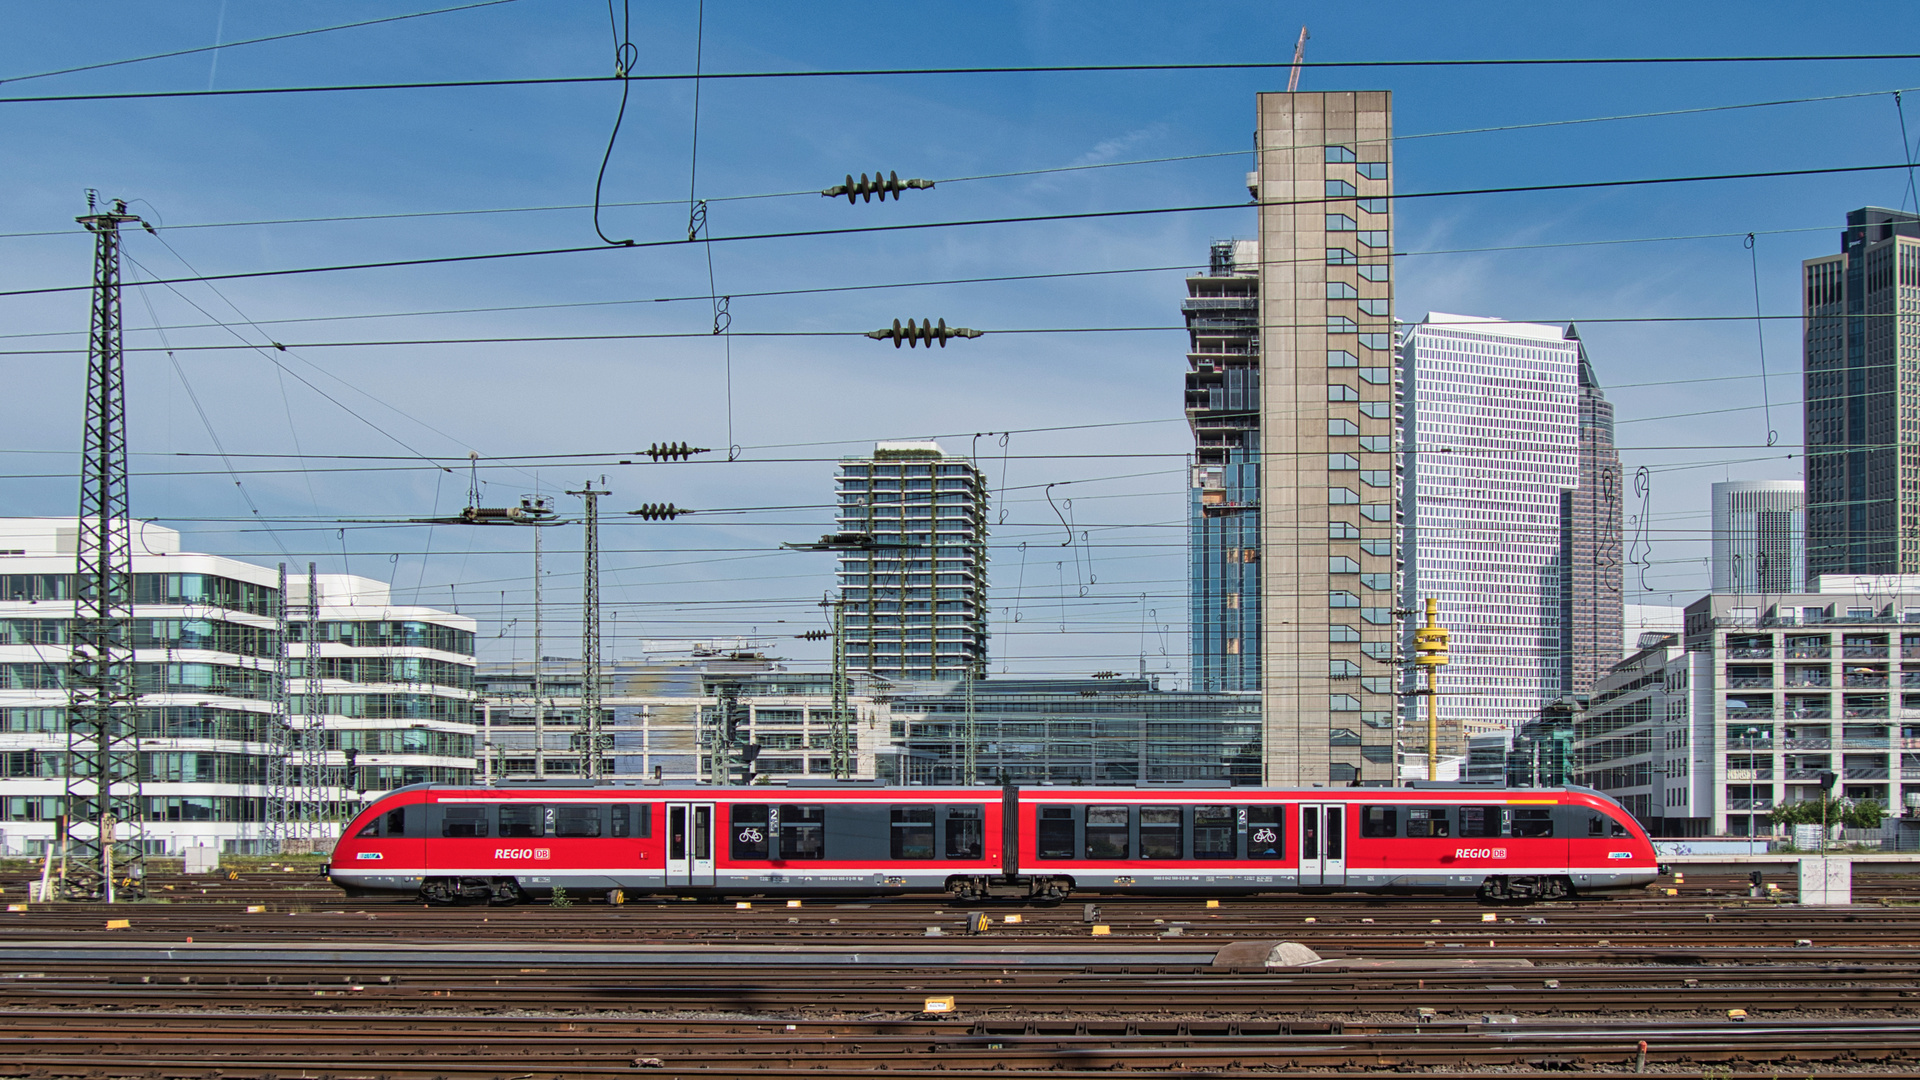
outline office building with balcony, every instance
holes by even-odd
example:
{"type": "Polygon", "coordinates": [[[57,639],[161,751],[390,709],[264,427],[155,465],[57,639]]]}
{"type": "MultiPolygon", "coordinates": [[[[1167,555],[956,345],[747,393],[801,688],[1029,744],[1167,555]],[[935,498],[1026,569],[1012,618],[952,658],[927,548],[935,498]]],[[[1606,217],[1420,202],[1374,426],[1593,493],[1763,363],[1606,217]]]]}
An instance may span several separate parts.
{"type": "MultiPolygon", "coordinates": [[[[295,657],[284,651],[277,626],[282,604],[278,569],[182,550],[179,532],[139,521],[133,524],[135,680],[146,846],[155,854],[204,845],[242,853],[259,851],[267,837],[269,763],[286,743],[285,724],[319,723],[330,799],[345,803],[419,780],[462,781],[471,776],[473,621],[433,609],[392,604],[385,584],[339,575],[321,575],[321,708],[306,713],[305,576],[299,575],[288,610],[295,657]],[[280,701],[281,665],[290,660],[284,673],[297,692],[280,701]],[[358,755],[353,774],[346,771],[346,749],[358,755]]],[[[0,851],[17,854],[42,852],[62,811],[68,751],[66,716],[76,521],[71,518],[0,519],[0,851]]]]}
{"type": "Polygon", "coordinates": [[[1261,93],[1257,101],[1256,169],[1249,180],[1259,206],[1260,464],[1260,605],[1264,780],[1275,785],[1350,782],[1363,775],[1371,755],[1391,757],[1396,685],[1397,514],[1399,393],[1392,318],[1392,136],[1389,92],[1261,93]]]}
{"type": "MultiPolygon", "coordinates": [[[[1585,713],[1576,721],[1573,761],[1573,782],[1602,790],[1621,802],[1653,837],[1703,836],[1713,830],[1713,769],[1694,767],[1696,747],[1715,746],[1716,729],[1708,722],[1696,733],[1692,720],[1690,678],[1696,655],[1682,649],[1679,634],[1643,633],[1634,652],[1617,663],[1596,682],[1585,713]]],[[[1727,784],[1745,788],[1739,797],[1718,799],[1728,814],[1746,817],[1742,827],[1753,828],[1753,783],[1773,780],[1771,760],[1756,766],[1754,746],[1764,742],[1771,753],[1771,741],[1751,738],[1743,728],[1730,738],[1721,736],[1727,752],[1722,768],[1727,784]]],[[[1759,830],[1767,832],[1763,813],[1759,830]]]]}
{"type": "Polygon", "coordinates": [[[1920,364],[1920,307],[1913,302],[1920,287],[1920,216],[1908,212],[1868,206],[1848,213],[1839,254],[1804,261],[1804,429],[1806,452],[1807,573],[1811,576],[1834,574],[1907,574],[1920,572],[1920,364]]]}
{"type": "Polygon", "coordinates": [[[1864,577],[1825,575],[1816,581],[1817,592],[1779,595],[1710,595],[1686,607],[1683,640],[1689,659],[1692,790],[1698,801],[1689,809],[1711,835],[1746,835],[1769,830],[1765,815],[1779,803],[1819,797],[1822,772],[1835,773],[1837,795],[1897,809],[1920,795],[1920,576],[1864,577]]]}
{"type": "MultiPolygon", "coordinates": [[[[1580,483],[1579,346],[1561,327],[1433,312],[1406,332],[1401,345],[1401,377],[1406,396],[1401,479],[1405,537],[1399,548],[1406,560],[1401,607],[1419,611],[1427,598],[1437,599],[1440,622],[1450,630],[1449,663],[1440,673],[1445,692],[1438,702],[1442,756],[1459,757],[1471,735],[1520,727],[1562,694],[1563,600],[1563,494],[1580,483]]],[[[1425,698],[1407,698],[1409,732],[1424,727],[1425,698]]],[[[1364,593],[1370,582],[1362,567],[1351,559],[1337,565],[1364,593]]]]}
{"type": "Polygon", "coordinates": [[[1797,481],[1719,481],[1712,485],[1711,591],[1747,595],[1806,592],[1805,519],[1804,483],[1797,481]]]}
{"type": "Polygon", "coordinates": [[[1188,593],[1192,686],[1200,691],[1260,691],[1260,604],[1258,243],[1242,240],[1213,243],[1207,274],[1187,278],[1188,297],[1182,306],[1190,339],[1184,405],[1195,443],[1190,485],[1188,593]]]}
{"type": "Polygon", "coordinates": [[[350,806],[412,783],[470,783],[476,771],[477,696],[474,685],[476,620],[427,606],[395,603],[388,583],[348,574],[319,574],[312,579],[320,591],[316,625],[308,602],[309,577],[290,570],[288,581],[289,719],[295,727],[318,725],[323,732],[327,767],[340,786],[339,801],[350,806]],[[309,672],[318,674],[319,699],[309,697],[314,685],[309,672]],[[309,636],[318,627],[317,642],[309,636]]]}
{"type": "Polygon", "coordinates": [[[838,570],[848,669],[890,679],[957,680],[983,676],[987,659],[987,489],[983,473],[969,460],[948,456],[936,442],[881,442],[871,457],[843,460],[839,468],[836,520],[839,531],[871,537],[871,546],[841,553],[838,570]]]}

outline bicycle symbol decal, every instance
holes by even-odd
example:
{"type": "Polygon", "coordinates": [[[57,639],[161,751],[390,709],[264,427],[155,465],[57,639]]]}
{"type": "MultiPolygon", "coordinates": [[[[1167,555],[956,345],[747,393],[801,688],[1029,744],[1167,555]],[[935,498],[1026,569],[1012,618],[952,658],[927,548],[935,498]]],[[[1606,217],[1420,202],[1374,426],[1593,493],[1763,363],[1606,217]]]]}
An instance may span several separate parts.
{"type": "Polygon", "coordinates": [[[1273,843],[1277,838],[1277,832],[1273,829],[1264,827],[1255,830],[1251,836],[1256,843],[1267,844],[1273,843]]]}
{"type": "Polygon", "coordinates": [[[745,828],[738,833],[738,840],[742,843],[761,843],[765,838],[764,833],[759,828],[745,828]]]}

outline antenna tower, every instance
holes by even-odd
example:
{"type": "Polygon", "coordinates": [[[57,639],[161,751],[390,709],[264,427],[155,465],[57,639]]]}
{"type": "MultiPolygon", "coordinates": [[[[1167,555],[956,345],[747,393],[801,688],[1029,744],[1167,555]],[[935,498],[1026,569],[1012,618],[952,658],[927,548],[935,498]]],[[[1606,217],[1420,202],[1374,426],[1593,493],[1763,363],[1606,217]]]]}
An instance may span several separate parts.
{"type": "Polygon", "coordinates": [[[69,826],[70,860],[62,888],[69,899],[114,901],[138,893],[143,879],[144,825],[133,644],[133,586],[125,416],[119,227],[141,221],[115,199],[109,212],[97,211],[94,192],[88,191],[88,214],[75,219],[95,236],[96,243],[74,585],[75,605],[67,711],[68,735],[64,797],[69,826]],[[130,886],[116,890],[116,877],[123,877],[130,886]]]}

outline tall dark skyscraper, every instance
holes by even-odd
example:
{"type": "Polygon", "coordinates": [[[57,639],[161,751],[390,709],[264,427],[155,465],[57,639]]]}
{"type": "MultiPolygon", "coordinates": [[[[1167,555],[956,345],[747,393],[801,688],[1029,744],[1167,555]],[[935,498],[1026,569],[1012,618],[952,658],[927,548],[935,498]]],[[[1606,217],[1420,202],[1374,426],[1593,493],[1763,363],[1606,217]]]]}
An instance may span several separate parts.
{"type": "Polygon", "coordinates": [[[1806,556],[1809,581],[1823,573],[1884,574],[1920,572],[1920,367],[1913,362],[1920,356],[1920,320],[1901,298],[1920,286],[1920,215],[1868,206],[1848,213],[1841,254],[1804,261],[1804,370],[1807,533],[1806,556]]]}
{"type": "Polygon", "coordinates": [[[1561,694],[1588,695],[1595,681],[1623,655],[1622,535],[1621,466],[1614,440],[1613,408],[1603,393],[1576,328],[1570,325],[1564,333],[1578,348],[1579,472],[1578,487],[1561,492],[1560,516],[1561,548],[1561,694]]]}
{"type": "Polygon", "coordinates": [[[1223,241],[1212,244],[1208,273],[1187,279],[1188,297],[1182,307],[1190,337],[1184,406],[1195,440],[1189,507],[1189,598],[1190,648],[1194,689],[1208,691],[1258,691],[1260,687],[1259,504],[1259,418],[1258,247],[1255,241],[1223,241]]]}

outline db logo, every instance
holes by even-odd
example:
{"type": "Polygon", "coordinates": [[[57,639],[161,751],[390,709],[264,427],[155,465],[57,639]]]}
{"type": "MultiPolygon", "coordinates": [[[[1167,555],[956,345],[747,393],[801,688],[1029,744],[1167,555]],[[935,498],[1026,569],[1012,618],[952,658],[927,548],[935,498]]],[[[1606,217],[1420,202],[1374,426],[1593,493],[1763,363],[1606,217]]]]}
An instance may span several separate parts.
{"type": "Polygon", "coordinates": [[[495,858],[511,860],[517,859],[524,860],[529,859],[537,861],[550,860],[551,856],[551,850],[547,848],[496,848],[495,858]]]}
{"type": "Polygon", "coordinates": [[[1466,859],[1507,859],[1507,848],[1456,848],[1455,858],[1466,859]]]}

